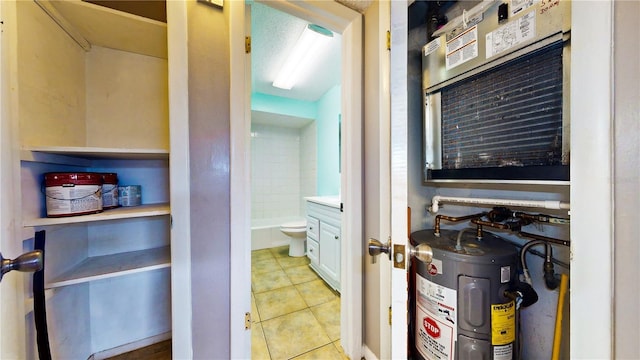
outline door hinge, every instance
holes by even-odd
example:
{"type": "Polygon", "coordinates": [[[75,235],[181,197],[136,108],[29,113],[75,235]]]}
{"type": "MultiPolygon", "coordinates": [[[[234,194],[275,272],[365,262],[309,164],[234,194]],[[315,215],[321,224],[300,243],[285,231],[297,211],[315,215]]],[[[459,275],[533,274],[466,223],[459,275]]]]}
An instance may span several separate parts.
{"type": "Polygon", "coordinates": [[[387,42],[386,47],[387,45],[387,50],[390,51],[391,47],[391,34],[390,30],[387,30],[387,42]]]}
{"type": "Polygon", "coordinates": [[[245,39],[245,53],[247,54],[251,53],[251,38],[250,36],[246,36],[245,39]]]}
{"type": "Polygon", "coordinates": [[[392,325],[392,308],[393,307],[389,306],[388,311],[388,319],[389,325],[392,325]]]}
{"type": "Polygon", "coordinates": [[[405,269],[406,258],[405,253],[405,245],[397,244],[393,244],[393,262],[394,268],[405,269]]]}
{"type": "Polygon", "coordinates": [[[247,330],[251,329],[251,314],[250,312],[246,312],[245,315],[245,330],[247,330]]]}

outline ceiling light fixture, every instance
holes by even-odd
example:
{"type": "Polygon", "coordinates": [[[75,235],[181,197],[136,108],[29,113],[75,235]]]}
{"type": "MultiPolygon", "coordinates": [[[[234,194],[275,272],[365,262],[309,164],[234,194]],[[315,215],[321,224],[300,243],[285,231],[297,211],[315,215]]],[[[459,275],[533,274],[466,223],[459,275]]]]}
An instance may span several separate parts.
{"type": "Polygon", "coordinates": [[[309,64],[322,52],[333,36],[331,31],[323,27],[313,24],[309,24],[304,30],[279,72],[272,85],[278,88],[289,90],[296,84],[302,75],[308,73],[309,69],[309,64]]]}

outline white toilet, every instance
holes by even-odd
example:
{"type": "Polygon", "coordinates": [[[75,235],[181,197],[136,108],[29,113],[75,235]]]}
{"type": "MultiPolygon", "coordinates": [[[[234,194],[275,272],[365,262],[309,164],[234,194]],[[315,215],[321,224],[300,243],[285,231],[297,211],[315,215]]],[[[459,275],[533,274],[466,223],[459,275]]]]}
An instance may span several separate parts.
{"type": "Polygon", "coordinates": [[[306,220],[302,219],[302,220],[293,221],[285,223],[280,226],[280,231],[289,237],[290,239],[289,256],[294,257],[298,257],[305,256],[306,252],[306,220]]]}

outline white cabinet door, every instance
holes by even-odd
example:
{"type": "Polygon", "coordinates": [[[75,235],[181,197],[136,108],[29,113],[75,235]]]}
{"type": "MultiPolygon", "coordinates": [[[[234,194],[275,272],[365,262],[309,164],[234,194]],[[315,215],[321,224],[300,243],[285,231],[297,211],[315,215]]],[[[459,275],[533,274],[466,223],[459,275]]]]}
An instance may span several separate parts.
{"type": "Polygon", "coordinates": [[[336,284],[340,282],[340,230],[339,228],[323,222],[320,225],[320,234],[319,245],[321,250],[320,257],[320,267],[330,278],[334,280],[336,284]]]}
{"type": "Polygon", "coordinates": [[[319,257],[320,251],[319,247],[318,242],[310,237],[307,237],[307,256],[313,266],[318,266],[319,264],[319,257]]]}

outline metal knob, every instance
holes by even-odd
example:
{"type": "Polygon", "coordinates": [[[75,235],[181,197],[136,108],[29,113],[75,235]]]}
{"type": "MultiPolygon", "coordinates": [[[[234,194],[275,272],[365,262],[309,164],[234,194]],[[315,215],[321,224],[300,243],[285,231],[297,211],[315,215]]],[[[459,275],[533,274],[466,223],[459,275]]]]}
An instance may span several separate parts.
{"type": "Polygon", "coordinates": [[[409,251],[411,256],[415,257],[419,260],[423,262],[428,264],[431,263],[433,256],[433,251],[430,245],[424,244],[418,244],[418,245],[414,247],[410,247],[409,251]]]}
{"type": "Polygon", "coordinates": [[[1,253],[0,256],[0,282],[4,274],[10,271],[14,270],[24,272],[35,272],[41,270],[43,267],[43,255],[41,250],[35,250],[23,254],[13,260],[3,258],[1,253]]]}
{"type": "Polygon", "coordinates": [[[372,263],[376,263],[378,254],[384,253],[388,254],[390,260],[391,258],[391,244],[390,239],[387,244],[383,244],[377,239],[370,238],[368,245],[368,251],[370,256],[372,256],[372,263]]]}

